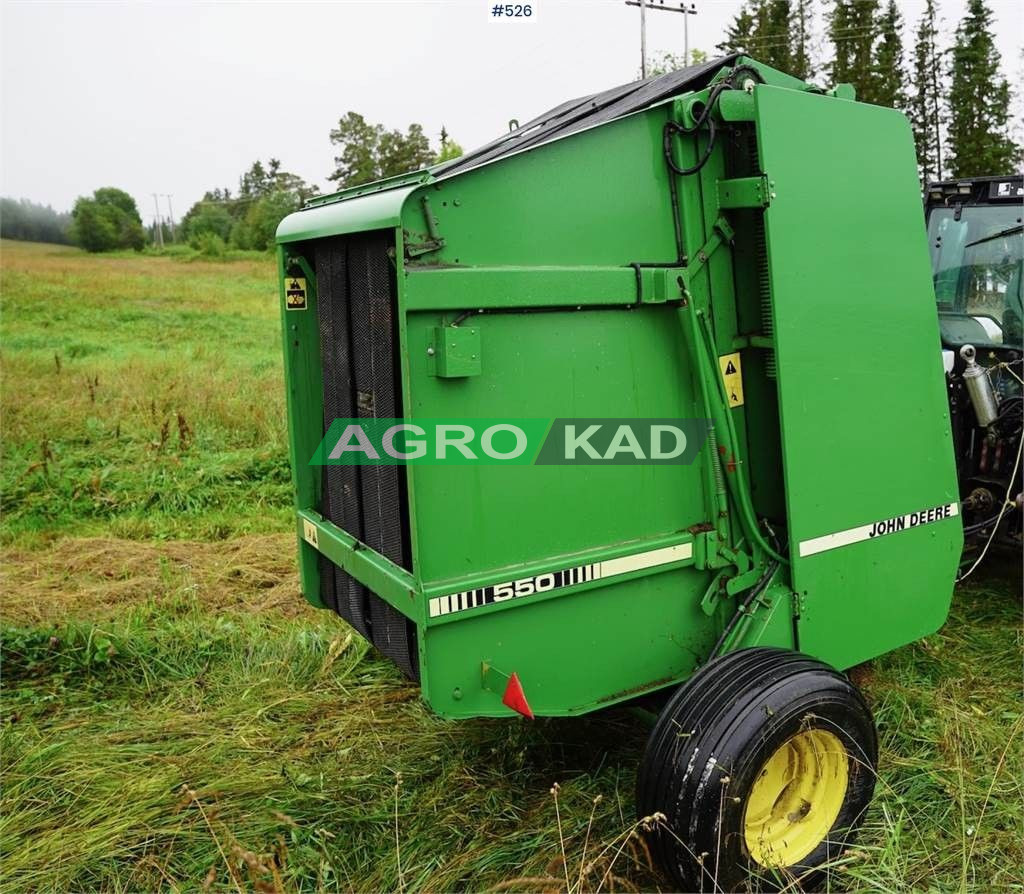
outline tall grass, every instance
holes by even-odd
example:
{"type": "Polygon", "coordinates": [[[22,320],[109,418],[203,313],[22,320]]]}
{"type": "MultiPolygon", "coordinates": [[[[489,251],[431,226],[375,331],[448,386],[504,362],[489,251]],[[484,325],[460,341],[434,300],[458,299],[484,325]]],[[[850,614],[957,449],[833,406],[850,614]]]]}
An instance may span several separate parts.
{"type": "Polygon", "coordinates": [[[7,542],[31,542],[58,534],[109,533],[134,538],[193,536],[211,540],[242,532],[286,529],[289,495],[277,303],[272,263],[266,258],[229,264],[185,263],[166,257],[98,258],[70,248],[6,242],[0,251],[2,314],[4,436],[0,456],[5,512],[3,536],[7,542]]]}
{"type": "MultiPolygon", "coordinates": [[[[195,567],[163,566],[149,595],[138,594],[85,620],[54,622],[36,612],[30,625],[10,616],[4,630],[3,748],[5,785],[0,817],[3,890],[187,890],[210,880],[214,890],[481,890],[500,885],[520,890],[590,890],[658,887],[634,828],[633,777],[646,732],[630,712],[616,709],[582,719],[526,722],[437,720],[419,701],[418,694],[337,618],[296,605],[249,611],[244,597],[258,588],[241,574],[216,581],[198,560],[195,567]]],[[[877,796],[858,846],[833,872],[832,890],[969,891],[1010,890],[1020,882],[1021,815],[1018,606],[1011,593],[988,586],[962,590],[945,631],[878,661],[860,673],[881,728],[883,757],[877,796]]]]}

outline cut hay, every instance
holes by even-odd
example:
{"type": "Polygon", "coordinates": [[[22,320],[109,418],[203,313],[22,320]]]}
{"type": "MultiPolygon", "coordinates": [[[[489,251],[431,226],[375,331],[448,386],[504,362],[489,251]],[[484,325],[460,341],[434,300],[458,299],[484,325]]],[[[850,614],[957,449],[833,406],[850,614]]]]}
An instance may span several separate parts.
{"type": "Polygon", "coordinates": [[[0,620],[16,624],[42,624],[71,619],[96,620],[113,616],[133,604],[193,595],[211,611],[226,610],[273,611],[295,616],[313,611],[300,594],[295,560],[296,538],[286,534],[244,536],[223,542],[207,543],[187,541],[145,542],[107,538],[66,538],[43,550],[8,549],[0,565],[0,585],[4,594],[0,604],[0,620]]]}

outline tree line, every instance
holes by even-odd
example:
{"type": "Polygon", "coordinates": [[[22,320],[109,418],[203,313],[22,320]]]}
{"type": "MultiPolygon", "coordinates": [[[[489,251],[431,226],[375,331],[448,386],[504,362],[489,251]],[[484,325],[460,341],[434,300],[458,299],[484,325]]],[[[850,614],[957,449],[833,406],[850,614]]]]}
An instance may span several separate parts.
{"type": "MultiPolygon", "coordinates": [[[[318,187],[283,169],[279,160],[271,159],[265,164],[258,160],[240,177],[238,190],[233,194],[229,188],[217,188],[206,192],[201,200],[192,206],[181,221],[179,237],[207,255],[220,255],[226,248],[266,250],[273,246],[276,229],[281,220],[319,192],[318,187]]],[[[329,141],[339,151],[327,180],[342,189],[429,166],[461,154],[461,149],[442,128],[439,149],[434,149],[420,124],[414,123],[404,132],[368,122],[362,115],[349,111],[330,132],[329,141]]]]}
{"type": "MultiPolygon", "coordinates": [[[[1011,135],[1011,86],[1002,72],[993,34],[994,19],[986,0],[970,0],[949,47],[940,47],[936,1],[928,0],[913,30],[913,43],[908,53],[903,16],[896,0],[824,0],[823,12],[817,9],[822,0],[745,0],[716,49],[722,52],[742,52],[801,79],[853,84],[861,101],[893,107],[906,113],[914,131],[921,181],[1012,172],[1024,154],[1011,135]]],[[[238,188],[219,187],[208,190],[176,226],[164,224],[162,242],[179,241],[214,257],[229,249],[267,250],[272,247],[278,222],[318,192],[318,187],[283,169],[278,159],[256,160],[239,178],[238,188]]],[[[75,243],[91,251],[142,247],[157,236],[156,223],[146,232],[134,200],[121,190],[109,187],[77,200],[70,216],[24,200],[2,199],[0,226],[4,237],[75,243]]],[[[336,154],[327,181],[342,189],[425,167],[460,156],[463,152],[442,127],[439,146],[433,148],[421,125],[413,122],[404,132],[367,121],[361,114],[350,111],[328,133],[336,154]]],[[[680,58],[666,53],[653,70],[654,74],[682,66],[680,58]]],[[[690,62],[705,61],[708,56],[696,49],[690,62]]]]}
{"type": "Polygon", "coordinates": [[[70,233],[71,215],[67,212],[57,212],[53,208],[24,199],[18,200],[4,196],[0,201],[0,238],[63,244],[68,244],[72,241],[70,233]]]}
{"type": "MultiPolygon", "coordinates": [[[[239,178],[237,190],[221,186],[206,191],[177,224],[163,220],[159,240],[156,223],[145,229],[135,200],[125,191],[112,187],[99,188],[90,196],[78,197],[71,213],[60,213],[26,200],[2,199],[0,222],[3,238],[60,243],[72,243],[93,252],[143,248],[147,241],[186,243],[207,256],[219,256],[229,249],[266,251],[273,246],[276,229],[281,220],[320,192],[317,186],[282,168],[281,161],[272,157],[265,162],[256,159],[239,178]]],[[[405,132],[369,122],[360,114],[349,111],[329,133],[330,144],[335,147],[334,169],[327,177],[339,190],[433,165],[462,155],[462,149],[442,127],[439,146],[433,148],[421,124],[412,123],[405,132]]]]}
{"type": "Polygon", "coordinates": [[[967,9],[954,34],[951,47],[940,47],[936,0],[927,0],[913,30],[910,50],[904,40],[905,24],[899,4],[892,0],[826,0],[820,29],[815,21],[817,0],[747,0],[729,25],[719,51],[741,52],[806,81],[822,75],[832,83],[853,83],[860,101],[897,108],[908,116],[914,132],[921,181],[1012,173],[1024,155],[1011,133],[1011,87],[1002,70],[995,42],[993,13],[984,0],[968,0],[967,9]]]}

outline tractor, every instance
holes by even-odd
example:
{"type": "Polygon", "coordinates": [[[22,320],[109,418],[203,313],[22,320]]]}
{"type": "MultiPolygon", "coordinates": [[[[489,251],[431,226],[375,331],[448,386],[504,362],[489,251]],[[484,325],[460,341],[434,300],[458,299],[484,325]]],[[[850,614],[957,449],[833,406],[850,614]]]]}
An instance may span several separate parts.
{"type": "Polygon", "coordinates": [[[954,450],[963,511],[965,542],[964,575],[977,566],[993,545],[1021,552],[1021,519],[1022,355],[1022,258],[1024,254],[1024,176],[1010,175],[935,182],[926,189],[926,215],[942,346],[943,364],[947,379],[954,450]]]}

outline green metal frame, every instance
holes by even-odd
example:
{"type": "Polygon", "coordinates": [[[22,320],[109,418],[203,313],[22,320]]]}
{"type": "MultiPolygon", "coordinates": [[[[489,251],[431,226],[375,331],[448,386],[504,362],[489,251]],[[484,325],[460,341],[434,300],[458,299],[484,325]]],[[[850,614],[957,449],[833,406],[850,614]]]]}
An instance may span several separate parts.
{"type": "MultiPolygon", "coordinates": [[[[669,175],[661,135],[666,121],[689,121],[692,102],[708,100],[703,90],[454,175],[420,172],[319,199],[283,222],[278,232],[280,275],[303,273],[309,290],[306,309],[289,311],[281,298],[301,580],[307,599],[320,606],[318,554],[325,555],[418,625],[422,691],[433,709],[446,717],[509,715],[496,681],[517,673],[536,715],[580,714],[684,680],[708,655],[752,585],[772,575],[721,648],[768,644],[802,649],[843,668],[935,630],[946,616],[962,534],[956,517],[803,557],[804,542],[955,500],[956,486],[910,133],[897,114],[825,94],[747,59],[759,72],[765,81],[751,91],[727,90],[717,111],[722,127],[755,134],[761,170],[732,175],[723,140],[695,175],[669,175]],[[711,419],[709,442],[691,466],[407,466],[412,573],[396,566],[320,516],[319,470],[307,464],[323,434],[316,279],[310,263],[317,238],[382,229],[394,235],[402,398],[407,418],[689,417],[711,419]],[[624,568],[623,559],[675,546],[680,558],[500,603],[433,616],[430,600],[576,566],[624,568]],[[428,347],[471,312],[474,365],[455,353],[450,374],[441,373],[428,347]],[[744,404],[730,406],[717,358],[738,351],[742,357],[744,404]],[[764,226],[768,282],[760,282],[752,233],[764,226]],[[772,542],[764,518],[770,518],[782,542],[772,542]],[[871,133],[872,152],[861,150],[864,133],[871,133]]],[[[672,143],[676,165],[693,166],[707,145],[705,133],[672,143]]]]}

